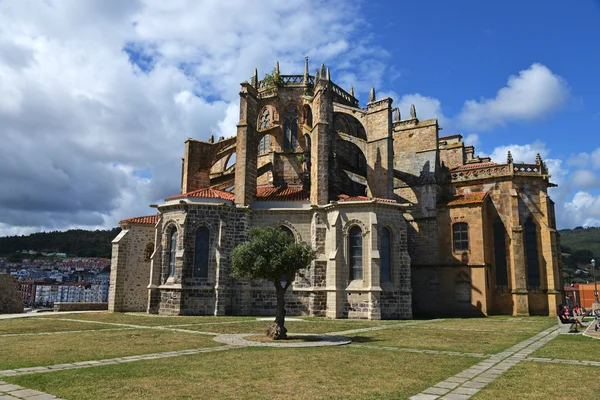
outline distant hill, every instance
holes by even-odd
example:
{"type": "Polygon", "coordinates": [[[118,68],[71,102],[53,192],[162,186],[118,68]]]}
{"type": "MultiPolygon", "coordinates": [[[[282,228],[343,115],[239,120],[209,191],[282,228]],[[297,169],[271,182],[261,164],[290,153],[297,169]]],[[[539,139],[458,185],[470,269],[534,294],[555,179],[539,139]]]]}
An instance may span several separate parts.
{"type": "Polygon", "coordinates": [[[590,255],[600,258],[600,227],[592,227],[586,228],[578,227],[574,229],[564,229],[559,231],[561,246],[568,248],[569,253],[580,250],[586,250],[590,252],[590,255]]]}
{"type": "Polygon", "coordinates": [[[0,237],[0,255],[7,256],[12,255],[13,257],[17,256],[16,252],[23,250],[31,250],[41,252],[50,252],[65,253],[70,256],[111,258],[111,241],[116,237],[121,228],[115,228],[110,230],[99,230],[91,231],[78,229],[61,232],[57,231],[49,232],[36,233],[25,236],[18,236],[0,237]]]}
{"type": "MultiPolygon", "coordinates": [[[[593,281],[593,274],[591,270],[591,258],[598,260],[596,269],[600,268],[600,228],[594,227],[586,228],[578,227],[574,229],[564,229],[559,231],[560,237],[564,279],[566,284],[574,282],[589,282],[593,281]]],[[[597,271],[598,277],[600,280],[600,275],[597,271]]]]}

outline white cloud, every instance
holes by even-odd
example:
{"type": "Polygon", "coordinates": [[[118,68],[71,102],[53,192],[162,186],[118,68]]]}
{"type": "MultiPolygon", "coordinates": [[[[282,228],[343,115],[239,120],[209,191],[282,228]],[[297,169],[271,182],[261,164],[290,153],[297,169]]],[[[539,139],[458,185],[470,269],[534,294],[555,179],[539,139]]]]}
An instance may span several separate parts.
{"type": "Polygon", "coordinates": [[[311,55],[312,71],[322,62],[331,63],[333,78],[355,75],[354,84],[362,89],[370,78],[380,83],[385,71],[385,52],[359,31],[363,25],[356,6],[334,0],[325,7],[317,0],[285,2],[270,0],[259,3],[239,0],[194,2],[146,0],[134,1],[103,0],[39,1],[11,0],[0,2],[0,121],[3,143],[0,149],[0,234],[25,233],[34,230],[79,227],[113,227],[122,218],[153,213],[147,205],[179,191],[180,160],[184,141],[190,137],[206,140],[210,135],[232,137],[239,116],[238,105],[239,82],[248,79],[257,66],[261,75],[272,70],[276,60],[280,60],[282,73],[302,73],[305,55],[311,55]]]}
{"type": "Polygon", "coordinates": [[[473,134],[475,133],[471,134],[468,134],[463,140],[466,145],[470,145],[475,147],[477,149],[481,145],[481,141],[478,134],[473,134]]]}
{"type": "Polygon", "coordinates": [[[498,126],[504,125],[510,121],[530,121],[544,117],[560,108],[569,95],[569,89],[563,78],[555,74],[543,64],[535,63],[525,70],[520,71],[518,76],[510,76],[506,86],[499,90],[494,98],[466,101],[461,112],[458,117],[459,122],[465,127],[471,129],[486,130],[498,126]]]}
{"type": "Polygon", "coordinates": [[[582,152],[576,155],[570,157],[567,164],[581,168],[587,168],[600,169],[600,148],[597,148],[590,153],[582,152]]]}
{"type": "Polygon", "coordinates": [[[573,185],[578,188],[587,189],[593,188],[600,187],[600,178],[593,172],[589,170],[578,170],[574,171],[571,177],[573,185]]]}
{"type": "Polygon", "coordinates": [[[437,98],[425,96],[418,93],[408,94],[404,95],[399,99],[398,104],[400,108],[402,119],[408,119],[411,104],[415,105],[416,114],[418,119],[423,120],[434,118],[438,118],[438,122],[443,128],[446,119],[442,111],[441,102],[437,98]]]}
{"type": "Polygon", "coordinates": [[[573,199],[565,204],[564,209],[572,220],[570,225],[575,226],[600,226],[600,195],[595,196],[585,191],[579,191],[574,195],[573,199]]]}

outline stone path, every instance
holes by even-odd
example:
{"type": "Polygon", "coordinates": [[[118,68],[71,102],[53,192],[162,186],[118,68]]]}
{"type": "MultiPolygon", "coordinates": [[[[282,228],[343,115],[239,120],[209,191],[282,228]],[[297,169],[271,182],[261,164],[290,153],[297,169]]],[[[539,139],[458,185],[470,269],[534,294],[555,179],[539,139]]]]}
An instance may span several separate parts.
{"type": "Polygon", "coordinates": [[[150,354],[113,358],[109,359],[86,361],[45,366],[36,367],[20,368],[0,371],[0,377],[17,376],[38,373],[51,372],[72,369],[77,369],[117,364],[131,362],[181,356],[227,350],[238,348],[240,346],[226,346],[206,348],[191,349],[150,354]]]}
{"type": "Polygon", "coordinates": [[[325,335],[335,335],[339,336],[342,335],[360,333],[388,329],[400,327],[406,327],[434,322],[443,321],[443,319],[433,319],[435,320],[418,321],[412,322],[408,322],[396,324],[382,325],[374,327],[366,328],[361,328],[343,331],[325,333],[325,335]]]}
{"type": "Polygon", "coordinates": [[[468,399],[509,369],[523,360],[530,354],[544,345],[557,336],[561,327],[554,326],[530,338],[523,341],[500,353],[494,354],[487,359],[437,384],[410,398],[412,400],[432,400],[436,399],[451,400],[464,400],[468,399]]]}
{"type": "Polygon", "coordinates": [[[92,324],[111,325],[125,327],[133,329],[144,329],[163,330],[186,333],[215,336],[219,335],[218,333],[210,332],[198,331],[182,329],[178,328],[174,328],[169,325],[163,326],[153,326],[137,325],[121,323],[109,322],[91,321],[75,319],[63,318],[41,318],[39,319],[54,320],[58,320],[76,322],[88,323],[92,324]]]}
{"type": "Polygon", "coordinates": [[[18,385],[8,384],[3,381],[0,381],[0,400],[15,400],[19,399],[36,400],[60,400],[56,396],[46,393],[34,390],[24,388],[18,385]]]}

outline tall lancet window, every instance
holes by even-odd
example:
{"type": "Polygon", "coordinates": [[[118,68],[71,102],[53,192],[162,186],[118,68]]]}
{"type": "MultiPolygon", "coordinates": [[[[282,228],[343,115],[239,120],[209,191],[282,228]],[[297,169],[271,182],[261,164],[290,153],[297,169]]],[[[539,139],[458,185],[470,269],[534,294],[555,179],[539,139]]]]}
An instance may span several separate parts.
{"type": "Polygon", "coordinates": [[[260,139],[259,143],[258,154],[265,154],[269,152],[270,142],[270,136],[271,135],[267,134],[260,139]]]}
{"type": "Polygon", "coordinates": [[[174,276],[175,272],[175,265],[177,245],[177,228],[172,228],[169,239],[169,249],[168,258],[169,268],[169,272],[168,276],[170,277],[174,276]]]}
{"type": "Polygon", "coordinates": [[[362,258],[363,252],[363,242],[362,231],[359,226],[355,226],[350,229],[348,240],[349,240],[349,266],[350,280],[358,280],[362,279],[363,275],[363,262],[362,258]]]}
{"type": "Polygon", "coordinates": [[[208,278],[209,250],[209,232],[208,227],[202,226],[196,230],[195,245],[194,261],[193,276],[195,278],[208,278]]]}
{"type": "Polygon", "coordinates": [[[295,151],[297,144],[298,118],[298,114],[294,106],[289,106],[286,111],[284,122],[284,150],[286,151],[290,150],[295,151]]]}

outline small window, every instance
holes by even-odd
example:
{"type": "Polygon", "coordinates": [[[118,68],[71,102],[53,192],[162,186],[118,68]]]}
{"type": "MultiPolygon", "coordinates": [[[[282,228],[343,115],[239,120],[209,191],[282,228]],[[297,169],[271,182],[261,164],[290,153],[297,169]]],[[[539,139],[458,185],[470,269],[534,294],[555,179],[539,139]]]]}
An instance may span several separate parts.
{"type": "Polygon", "coordinates": [[[362,231],[360,227],[354,226],[349,233],[349,253],[350,275],[350,280],[358,280],[362,279],[363,273],[363,262],[362,257],[363,249],[363,244],[362,231]]]}
{"type": "Polygon", "coordinates": [[[387,228],[383,228],[381,235],[380,241],[380,245],[381,277],[380,276],[381,281],[387,282],[391,281],[391,231],[387,228]]]}
{"type": "Polygon", "coordinates": [[[169,265],[169,277],[174,276],[175,272],[175,265],[177,245],[177,229],[173,228],[171,231],[169,239],[169,255],[168,259],[169,265]]]}
{"type": "Polygon", "coordinates": [[[196,232],[193,275],[194,278],[208,278],[209,250],[209,231],[207,227],[203,226],[198,228],[196,232]]]}
{"type": "Polygon", "coordinates": [[[309,127],[310,128],[312,128],[313,122],[313,117],[311,108],[307,105],[305,105],[305,125],[309,127]]]}
{"type": "Polygon", "coordinates": [[[453,226],[453,238],[454,250],[455,252],[462,251],[467,251],[469,248],[468,227],[468,223],[455,223],[453,226]]]}
{"type": "Polygon", "coordinates": [[[268,108],[264,108],[261,114],[260,114],[258,131],[259,130],[260,131],[270,128],[272,126],[271,119],[271,115],[268,108]]]}
{"type": "Polygon", "coordinates": [[[269,152],[270,144],[270,135],[266,134],[260,139],[258,153],[261,154],[265,154],[269,152]]]}

